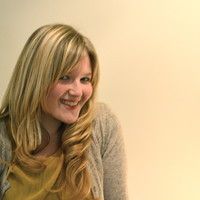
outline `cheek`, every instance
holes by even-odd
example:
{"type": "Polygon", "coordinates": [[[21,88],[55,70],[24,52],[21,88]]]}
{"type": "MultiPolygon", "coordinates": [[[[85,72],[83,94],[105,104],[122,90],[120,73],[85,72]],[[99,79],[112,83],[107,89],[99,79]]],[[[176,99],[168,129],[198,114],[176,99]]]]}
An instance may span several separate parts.
{"type": "Polygon", "coordinates": [[[47,97],[47,101],[48,99],[51,100],[56,99],[60,97],[62,95],[63,91],[63,90],[62,86],[58,85],[55,86],[51,88],[47,97]]]}
{"type": "Polygon", "coordinates": [[[88,86],[85,90],[85,100],[87,100],[91,97],[93,93],[93,89],[92,85],[90,86],[88,86]]]}
{"type": "Polygon", "coordinates": [[[46,98],[46,105],[52,105],[56,104],[62,93],[62,88],[58,86],[55,86],[50,89],[48,94],[46,98]]]}

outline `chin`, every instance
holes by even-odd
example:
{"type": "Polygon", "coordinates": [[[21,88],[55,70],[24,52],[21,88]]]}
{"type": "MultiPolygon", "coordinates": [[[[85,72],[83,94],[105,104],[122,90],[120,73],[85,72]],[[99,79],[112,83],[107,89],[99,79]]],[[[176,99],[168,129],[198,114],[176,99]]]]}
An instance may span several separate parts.
{"type": "Polygon", "coordinates": [[[71,124],[75,123],[78,119],[78,117],[76,118],[65,120],[62,121],[66,124],[71,124]]]}

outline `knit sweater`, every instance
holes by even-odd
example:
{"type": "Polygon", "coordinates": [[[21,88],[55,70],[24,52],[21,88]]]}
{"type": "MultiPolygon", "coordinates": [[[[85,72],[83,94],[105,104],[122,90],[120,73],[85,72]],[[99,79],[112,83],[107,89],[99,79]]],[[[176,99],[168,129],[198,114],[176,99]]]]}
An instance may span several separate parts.
{"type": "MultiPolygon", "coordinates": [[[[121,133],[121,129],[118,121],[116,117],[105,104],[99,103],[96,109],[96,113],[95,118],[92,125],[92,129],[93,139],[91,145],[89,149],[89,155],[88,170],[90,174],[92,182],[92,192],[95,198],[99,198],[102,200],[127,200],[126,179],[126,167],[124,145],[123,138],[121,133]]],[[[0,160],[11,161],[12,157],[11,143],[6,133],[6,129],[4,121],[0,121],[0,160]]],[[[4,164],[0,163],[0,200],[2,200],[4,195],[5,191],[11,187],[9,183],[6,179],[6,175],[8,168],[4,164]]]]}

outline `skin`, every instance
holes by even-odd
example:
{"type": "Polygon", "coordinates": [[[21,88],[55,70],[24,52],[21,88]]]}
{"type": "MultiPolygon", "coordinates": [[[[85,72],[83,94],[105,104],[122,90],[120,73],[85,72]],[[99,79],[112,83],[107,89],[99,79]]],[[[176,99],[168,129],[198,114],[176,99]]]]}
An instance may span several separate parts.
{"type": "Polygon", "coordinates": [[[78,119],[81,109],[84,105],[90,98],[92,94],[93,90],[91,82],[92,72],[89,56],[86,52],[74,68],[70,73],[63,76],[51,87],[46,99],[45,108],[43,108],[42,119],[41,121],[42,125],[48,133],[50,137],[50,140],[48,144],[39,154],[48,156],[55,152],[59,147],[59,138],[58,129],[62,123],[68,124],[72,124],[78,119]]]}

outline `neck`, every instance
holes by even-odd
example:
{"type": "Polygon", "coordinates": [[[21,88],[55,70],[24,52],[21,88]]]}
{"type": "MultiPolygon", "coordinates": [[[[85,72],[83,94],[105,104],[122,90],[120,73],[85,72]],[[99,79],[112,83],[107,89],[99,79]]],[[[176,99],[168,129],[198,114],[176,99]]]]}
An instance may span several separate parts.
{"type": "Polygon", "coordinates": [[[44,129],[48,132],[50,137],[54,135],[57,135],[58,130],[61,125],[61,122],[51,116],[47,113],[42,113],[41,124],[44,129]]]}
{"type": "Polygon", "coordinates": [[[61,122],[52,117],[48,114],[46,113],[42,113],[41,121],[42,131],[42,139],[40,147],[38,148],[34,154],[38,156],[49,156],[56,152],[60,147],[61,145],[61,136],[62,132],[60,126],[61,128],[61,122]]]}

